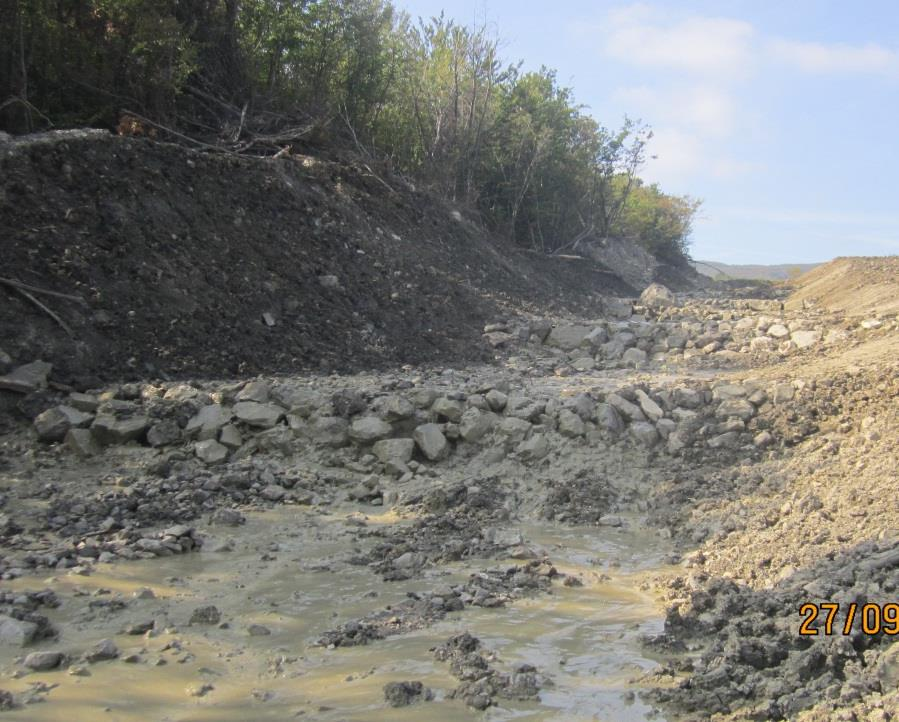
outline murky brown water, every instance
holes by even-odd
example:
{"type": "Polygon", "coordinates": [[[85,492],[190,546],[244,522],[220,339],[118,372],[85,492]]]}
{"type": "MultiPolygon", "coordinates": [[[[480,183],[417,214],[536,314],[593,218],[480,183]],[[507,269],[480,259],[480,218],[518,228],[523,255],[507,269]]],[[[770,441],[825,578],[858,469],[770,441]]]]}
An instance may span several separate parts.
{"type": "MultiPolygon", "coordinates": [[[[112,637],[124,655],[139,654],[141,662],[131,664],[118,660],[89,666],[90,677],[73,676],[62,670],[10,679],[19,650],[0,650],[4,689],[20,693],[39,680],[55,686],[43,702],[7,714],[8,718],[68,722],[97,719],[126,722],[150,720],[388,720],[642,720],[650,716],[650,709],[631,696],[628,681],[656,665],[639,649],[638,636],[662,631],[662,610],[651,595],[639,589],[648,572],[659,567],[665,542],[641,532],[616,529],[564,529],[531,523],[519,528],[524,537],[545,548],[560,571],[581,575],[583,588],[553,587],[553,593],[497,609],[468,608],[427,629],[355,648],[330,650],[312,646],[322,631],[404,598],[406,591],[426,589],[498,564],[483,560],[430,571],[425,579],[384,584],[367,569],[338,561],[353,544],[353,528],[331,518],[284,507],[266,514],[253,514],[244,528],[210,533],[234,538],[234,552],[195,554],[101,567],[92,575],[17,580],[13,586],[20,589],[55,588],[66,602],[49,614],[61,630],[60,640],[38,646],[78,654],[103,637],[112,637]],[[445,664],[434,661],[429,648],[466,629],[498,653],[503,663],[530,662],[555,683],[541,691],[540,703],[509,703],[479,713],[443,696],[456,685],[445,664]],[[399,710],[385,706],[382,689],[388,681],[419,679],[435,691],[436,701],[399,710]],[[205,604],[218,605],[229,628],[187,626],[192,609],[205,604]],[[120,634],[127,624],[162,618],[169,630],[152,638],[120,634]],[[130,601],[126,609],[112,614],[88,608],[91,601],[115,598],[117,594],[130,601]],[[271,636],[251,637],[246,628],[259,623],[272,630],[271,636]],[[132,592],[144,586],[154,589],[156,599],[131,599],[132,592]],[[207,683],[214,688],[203,697],[191,697],[186,690],[207,683]],[[333,571],[315,571],[322,562],[331,564],[333,571]],[[268,551],[273,538],[279,550],[268,551]]],[[[397,521],[388,517],[369,517],[369,524],[397,521]]]]}

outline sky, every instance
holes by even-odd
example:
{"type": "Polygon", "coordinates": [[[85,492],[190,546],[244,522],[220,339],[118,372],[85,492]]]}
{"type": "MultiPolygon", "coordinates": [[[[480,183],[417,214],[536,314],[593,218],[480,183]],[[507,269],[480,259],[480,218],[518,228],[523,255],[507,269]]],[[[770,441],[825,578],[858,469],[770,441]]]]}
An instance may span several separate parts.
{"type": "Polygon", "coordinates": [[[572,88],[575,96],[601,124],[615,129],[626,116],[644,121],[654,132],[642,177],[670,193],[696,197],[704,202],[694,225],[691,253],[696,259],[745,264],[811,263],[843,255],[899,254],[899,3],[894,0],[742,0],[643,2],[495,0],[393,0],[414,18],[445,14],[463,24],[484,23],[499,37],[505,62],[523,61],[525,70],[555,68],[560,84],[572,88]]]}

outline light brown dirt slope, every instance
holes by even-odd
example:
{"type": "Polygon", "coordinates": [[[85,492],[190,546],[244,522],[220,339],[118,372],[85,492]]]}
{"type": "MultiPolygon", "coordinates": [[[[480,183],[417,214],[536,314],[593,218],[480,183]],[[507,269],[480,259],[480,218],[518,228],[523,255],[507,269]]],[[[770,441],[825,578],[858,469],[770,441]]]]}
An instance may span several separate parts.
{"type": "Polygon", "coordinates": [[[795,283],[795,289],[786,304],[787,309],[801,309],[804,303],[808,302],[850,315],[890,314],[899,312],[899,256],[861,257],[839,258],[816,268],[800,277],[795,283]]]}

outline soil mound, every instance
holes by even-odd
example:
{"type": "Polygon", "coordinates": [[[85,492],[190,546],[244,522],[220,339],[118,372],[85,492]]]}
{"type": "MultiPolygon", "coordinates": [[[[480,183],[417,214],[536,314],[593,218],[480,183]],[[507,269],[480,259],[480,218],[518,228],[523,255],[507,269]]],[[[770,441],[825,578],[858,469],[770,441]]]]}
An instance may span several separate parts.
{"type": "Polygon", "coordinates": [[[4,278],[53,292],[80,296],[84,303],[1,284],[0,327],[5,352],[16,360],[41,358],[54,364],[58,379],[247,374],[305,369],[340,371],[436,360],[449,363],[484,359],[490,350],[481,337],[485,323],[507,315],[511,305],[538,314],[596,311],[597,294],[635,295],[635,289],[594,261],[530,255],[489,236],[476,221],[400,179],[379,176],[361,161],[292,156],[266,160],[199,153],[144,139],[115,137],[97,131],[66,131],[0,143],[0,251],[4,278]],[[54,312],[62,323],[54,320],[37,302],[54,312]]]}
{"type": "Polygon", "coordinates": [[[850,315],[891,314],[899,312],[899,256],[883,257],[848,257],[838,258],[803,275],[795,283],[795,289],[786,304],[788,309],[798,309],[808,302],[850,315]]]}

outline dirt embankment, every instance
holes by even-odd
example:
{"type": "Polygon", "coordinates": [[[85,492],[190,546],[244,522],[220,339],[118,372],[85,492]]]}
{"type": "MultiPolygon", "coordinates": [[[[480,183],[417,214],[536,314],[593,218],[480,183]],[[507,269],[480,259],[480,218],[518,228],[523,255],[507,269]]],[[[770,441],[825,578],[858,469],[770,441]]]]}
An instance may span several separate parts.
{"type": "Polygon", "coordinates": [[[795,289],[787,304],[787,308],[796,309],[806,306],[817,306],[851,315],[895,314],[899,309],[899,256],[885,257],[860,257],[838,258],[805,274],[794,282],[795,289]]]}
{"type": "Polygon", "coordinates": [[[578,259],[555,259],[524,253],[505,244],[444,203],[395,178],[379,178],[364,164],[295,156],[265,160],[190,152],[180,147],[77,130],[0,144],[0,252],[4,277],[43,289],[82,297],[85,303],[33,293],[71,328],[71,335],[16,289],[1,286],[0,327],[4,350],[14,358],[45,358],[65,377],[135,378],[189,373],[224,375],[306,369],[344,371],[381,365],[441,359],[443,363],[483,359],[488,349],[479,339],[484,323],[506,315],[511,304],[524,311],[565,313],[589,308],[598,294],[633,295],[634,289],[596,263],[578,259]]]}

